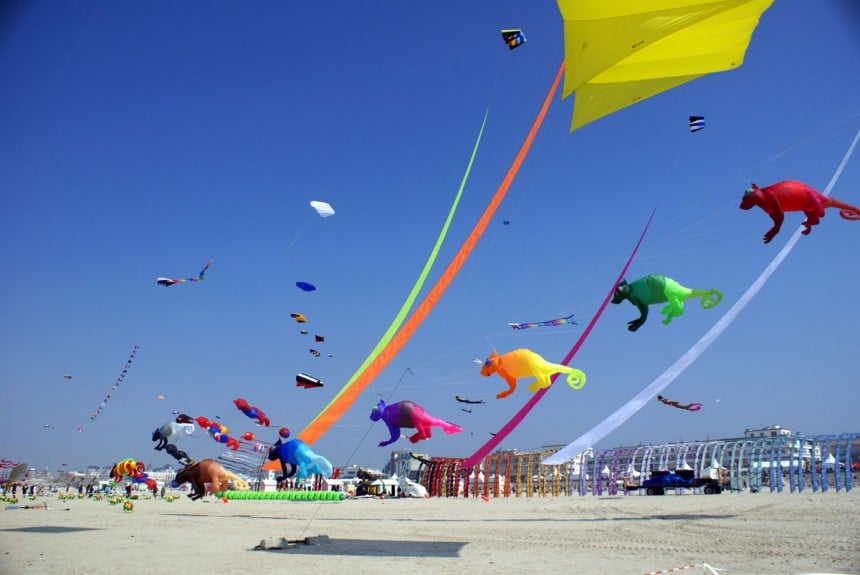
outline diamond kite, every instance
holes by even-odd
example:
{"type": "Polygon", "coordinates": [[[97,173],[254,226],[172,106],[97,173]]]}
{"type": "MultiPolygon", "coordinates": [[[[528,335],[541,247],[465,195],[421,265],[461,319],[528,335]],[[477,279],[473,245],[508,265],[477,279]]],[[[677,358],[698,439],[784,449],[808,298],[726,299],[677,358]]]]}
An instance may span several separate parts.
{"type": "Polygon", "coordinates": [[[749,42],[763,12],[769,8],[774,0],[649,0],[627,0],[588,2],[577,0],[556,0],[564,22],[564,40],[566,68],[562,97],[576,93],[571,131],[626,107],[706,75],[736,68],[742,64],[749,42]]]}
{"type": "Polygon", "coordinates": [[[310,204],[317,212],[322,218],[328,217],[335,214],[335,212],[331,205],[326,202],[318,201],[311,201],[310,204]]]}

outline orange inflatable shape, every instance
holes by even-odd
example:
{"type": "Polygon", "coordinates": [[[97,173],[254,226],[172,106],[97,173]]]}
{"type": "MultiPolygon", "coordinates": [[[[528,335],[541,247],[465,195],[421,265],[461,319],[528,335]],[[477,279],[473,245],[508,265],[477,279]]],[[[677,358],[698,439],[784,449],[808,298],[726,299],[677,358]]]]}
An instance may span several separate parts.
{"type": "Polygon", "coordinates": [[[548,388],[552,383],[550,377],[556,373],[567,373],[567,384],[574,389],[580,389],[585,385],[586,377],[582,371],[571,367],[546,361],[542,356],[528,349],[521,348],[499,356],[495,351],[486,359],[481,369],[481,375],[487,377],[496,373],[508,383],[509,388],[499,393],[496,397],[500,399],[508,396],[516,390],[518,377],[536,377],[535,381],[529,385],[529,390],[533,393],[542,388],[548,388]]]}

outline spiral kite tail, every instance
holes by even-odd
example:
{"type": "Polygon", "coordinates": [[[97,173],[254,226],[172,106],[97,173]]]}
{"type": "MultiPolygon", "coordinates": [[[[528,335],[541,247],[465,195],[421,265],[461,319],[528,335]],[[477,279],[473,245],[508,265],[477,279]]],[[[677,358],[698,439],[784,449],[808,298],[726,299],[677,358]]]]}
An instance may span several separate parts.
{"type": "Polygon", "coordinates": [[[710,290],[706,290],[704,294],[701,297],[701,304],[704,309],[709,309],[717,305],[722,301],[723,297],[722,293],[719,290],[714,289],[710,290]]]}
{"type": "Polygon", "coordinates": [[[145,466],[143,462],[136,462],[132,461],[132,463],[133,469],[135,473],[140,475],[144,474],[145,470],[145,466]]]}
{"type": "Polygon", "coordinates": [[[860,208],[833,198],[825,197],[823,202],[825,208],[835,208],[839,209],[839,214],[843,219],[857,221],[855,220],[860,220],[860,208]]]}
{"type": "Polygon", "coordinates": [[[195,430],[195,426],[192,424],[182,424],[184,428],[186,435],[191,435],[193,434],[195,430]]]}
{"type": "Polygon", "coordinates": [[[586,383],[586,375],[580,370],[573,368],[569,368],[568,374],[566,380],[569,386],[570,387],[575,390],[581,389],[586,383]]]}

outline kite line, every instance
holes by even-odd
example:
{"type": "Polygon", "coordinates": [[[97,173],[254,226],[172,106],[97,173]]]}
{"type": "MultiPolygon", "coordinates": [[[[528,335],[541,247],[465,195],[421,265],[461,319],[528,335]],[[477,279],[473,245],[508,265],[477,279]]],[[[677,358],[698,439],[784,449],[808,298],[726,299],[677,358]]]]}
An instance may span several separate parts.
{"type": "MultiPolygon", "coordinates": [[[[571,460],[615,430],[652,400],[689,367],[733,322],[750,301],[754,298],[792,250],[801,236],[802,226],[798,228],[765,269],[723,317],[682,356],[650,384],[625,404],[591,429],[557,452],[540,462],[544,465],[560,464],[571,460]]],[[[859,129],[852,142],[823,193],[827,197],[838,181],[860,138],[859,129]]]]}
{"type": "MultiPolygon", "coordinates": [[[[539,390],[533,394],[522,408],[486,443],[462,463],[462,469],[471,469],[488,454],[516,428],[533,408],[546,394],[560,374],[556,373],[550,377],[550,386],[539,390]]],[[[564,365],[568,365],[585,341],[608,304],[614,293],[616,287],[626,274],[648,230],[657,208],[652,212],[639,238],[618,277],[613,283],[607,295],[585,329],[561,363],[564,365]]]]}
{"type": "MultiPolygon", "coordinates": [[[[354,402],[358,396],[398,353],[434,307],[463,265],[488,225],[490,220],[506,194],[528,152],[533,141],[545,117],[562,77],[565,65],[562,61],[551,87],[524,141],[501,183],[484,212],[446,269],[400,330],[395,333],[385,345],[381,340],[375,349],[376,356],[365,361],[367,368],[356,373],[332,401],[298,436],[306,443],[312,444],[323,435],[354,402]]],[[[393,326],[388,332],[396,330],[393,326]]],[[[401,310],[405,316],[406,311],[401,310]]]]}
{"type": "Polygon", "coordinates": [[[113,385],[95,411],[91,414],[90,419],[94,420],[101,414],[102,410],[106,407],[106,403],[111,399],[113,392],[117,391],[123,382],[127,373],[131,366],[140,347],[139,345],[135,345],[131,353],[120,374],[113,385]]]}

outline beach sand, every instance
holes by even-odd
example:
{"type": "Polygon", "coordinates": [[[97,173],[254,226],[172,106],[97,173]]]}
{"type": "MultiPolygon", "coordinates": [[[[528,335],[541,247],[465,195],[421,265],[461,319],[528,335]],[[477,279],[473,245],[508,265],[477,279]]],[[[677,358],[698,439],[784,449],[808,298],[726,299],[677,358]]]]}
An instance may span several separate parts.
{"type": "MultiPolygon", "coordinates": [[[[472,499],[358,499],[339,502],[223,501],[209,495],[202,501],[137,500],[133,513],[103,501],[42,498],[22,504],[48,503],[49,509],[0,510],[0,574],[102,574],[191,572],[216,574],[251,573],[447,574],[522,573],[641,574],[703,562],[732,574],[860,573],[860,492],[852,492],[641,496],[472,499]],[[296,540],[326,534],[331,543],[280,550],[253,550],[262,540],[273,538],[296,540]]],[[[681,573],[703,573],[703,569],[689,569],[681,573]]]]}

